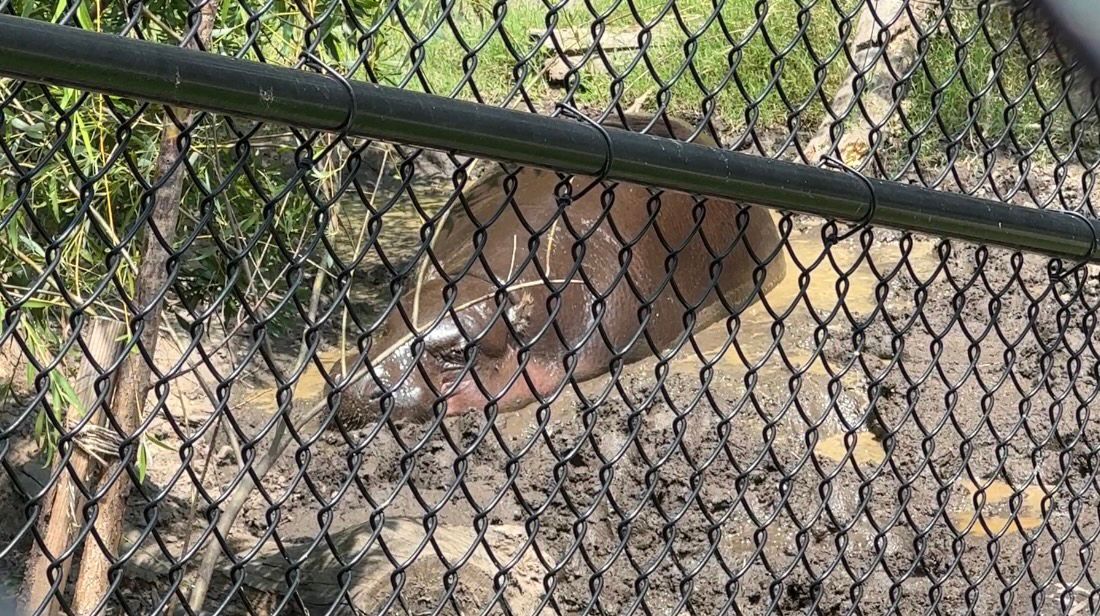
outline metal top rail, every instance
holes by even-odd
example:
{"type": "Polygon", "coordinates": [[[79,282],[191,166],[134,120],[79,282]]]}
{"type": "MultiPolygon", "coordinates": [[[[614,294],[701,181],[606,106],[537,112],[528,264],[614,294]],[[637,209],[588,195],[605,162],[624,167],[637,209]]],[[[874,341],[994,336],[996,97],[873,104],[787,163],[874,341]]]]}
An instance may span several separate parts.
{"type": "Polygon", "coordinates": [[[324,75],[0,14],[0,75],[313,129],[334,131],[346,129],[348,134],[444,150],[569,173],[595,174],[607,165],[607,178],[708,196],[755,202],[760,205],[847,221],[866,220],[872,224],[1079,260],[1100,256],[1094,249],[1100,221],[1069,213],[1006,205],[995,201],[885,181],[609,128],[604,132],[582,123],[360,82],[342,82],[324,75]],[[871,213],[868,186],[873,188],[876,205],[871,213]]]}

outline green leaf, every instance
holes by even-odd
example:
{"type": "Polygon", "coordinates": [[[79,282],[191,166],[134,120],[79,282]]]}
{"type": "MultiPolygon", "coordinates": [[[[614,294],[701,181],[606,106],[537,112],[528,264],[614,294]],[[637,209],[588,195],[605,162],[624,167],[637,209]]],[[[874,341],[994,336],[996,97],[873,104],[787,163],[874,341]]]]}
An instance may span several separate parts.
{"type": "Polygon", "coordinates": [[[138,447],[137,462],[136,468],[138,475],[139,482],[143,483],[145,479],[148,465],[148,459],[144,439],[139,441],[138,447]]]}
{"type": "Polygon", "coordinates": [[[30,237],[22,234],[18,239],[26,251],[35,256],[41,257],[44,259],[45,256],[43,247],[36,242],[30,237]]]}
{"type": "Polygon", "coordinates": [[[56,3],[54,12],[49,20],[56,23],[67,8],[67,4],[64,0],[60,0],[56,3]]]}
{"type": "Polygon", "coordinates": [[[62,89],[61,106],[63,109],[67,109],[71,107],[79,94],[76,90],[68,88],[62,89]]]}
{"type": "Polygon", "coordinates": [[[74,412],[78,413],[81,418],[86,412],[79,397],[68,378],[62,374],[54,373],[56,385],[59,390],[62,394],[69,406],[73,407],[74,412]]]}
{"type": "Polygon", "coordinates": [[[95,29],[95,23],[90,14],[87,1],[80,1],[77,10],[77,17],[78,21],[83,28],[87,30],[94,31],[95,29]]]}
{"type": "Polygon", "coordinates": [[[234,5],[230,2],[222,2],[219,8],[219,18],[218,23],[227,23],[229,15],[230,7],[234,5]]]}
{"type": "Polygon", "coordinates": [[[39,436],[40,440],[49,424],[46,422],[45,413],[41,411],[36,415],[35,428],[35,433],[39,436]]]}
{"type": "Polygon", "coordinates": [[[50,393],[50,411],[60,423],[63,419],[63,415],[61,410],[66,406],[63,392],[51,382],[50,393]]]}
{"type": "Polygon", "coordinates": [[[159,448],[163,449],[167,451],[176,452],[177,450],[176,448],[164,442],[160,439],[150,434],[149,434],[144,437],[149,443],[159,448]]]}
{"type": "Polygon", "coordinates": [[[334,37],[326,36],[324,40],[323,44],[327,51],[335,58],[340,58],[341,56],[340,50],[334,37]]]}
{"type": "Polygon", "coordinates": [[[19,131],[36,138],[41,138],[45,133],[47,129],[46,125],[40,122],[30,123],[18,117],[11,117],[9,120],[11,126],[19,131]]]}
{"type": "MultiPolygon", "coordinates": [[[[87,128],[87,122],[83,119],[82,115],[79,114],[74,117],[74,121],[77,129],[80,134],[81,138],[84,142],[84,147],[89,158],[94,159],[98,153],[98,149],[94,146],[90,135],[87,128]]],[[[84,6],[83,2],[80,6],[84,6]]]]}
{"type": "Polygon", "coordinates": [[[7,230],[8,236],[8,248],[18,245],[21,230],[20,227],[21,214],[17,214],[12,220],[7,230]]]}
{"type": "Polygon", "coordinates": [[[48,301],[35,298],[30,298],[24,303],[24,307],[32,309],[47,309],[54,306],[54,304],[48,301]]]}

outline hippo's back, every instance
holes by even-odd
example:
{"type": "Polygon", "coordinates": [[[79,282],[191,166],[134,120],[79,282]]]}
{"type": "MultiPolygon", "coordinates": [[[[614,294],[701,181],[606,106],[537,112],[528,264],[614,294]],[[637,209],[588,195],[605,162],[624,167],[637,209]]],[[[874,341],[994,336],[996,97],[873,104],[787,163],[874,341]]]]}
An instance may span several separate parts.
{"type": "MultiPolygon", "coordinates": [[[[607,362],[616,355],[630,362],[652,354],[648,339],[661,350],[685,335],[685,316],[689,310],[695,314],[693,330],[712,324],[728,313],[719,296],[732,306],[749,305],[786,275],[779,234],[769,211],[722,200],[700,202],[688,195],[621,183],[607,196],[599,185],[565,206],[556,197],[562,177],[550,171],[525,168],[511,179],[494,163],[495,168],[466,191],[466,206],[456,202],[436,248],[451,277],[463,273],[501,282],[512,278],[511,288],[532,307],[525,331],[541,336],[535,345],[536,355],[560,361],[565,351],[580,349],[577,379],[607,372],[607,362]],[[474,258],[474,236],[479,228],[486,233],[481,258],[474,258]],[[545,279],[558,291],[559,302],[549,302],[545,279]],[[758,265],[766,273],[762,284],[753,279],[758,265]]],[[[686,122],[658,120],[649,133],[683,140],[692,133],[686,122]]],[[[640,131],[650,119],[629,115],[628,128],[640,131]]],[[[593,178],[576,175],[572,181],[574,193],[588,186],[593,178]]],[[[699,142],[712,146],[710,139],[700,136],[699,142]]]]}

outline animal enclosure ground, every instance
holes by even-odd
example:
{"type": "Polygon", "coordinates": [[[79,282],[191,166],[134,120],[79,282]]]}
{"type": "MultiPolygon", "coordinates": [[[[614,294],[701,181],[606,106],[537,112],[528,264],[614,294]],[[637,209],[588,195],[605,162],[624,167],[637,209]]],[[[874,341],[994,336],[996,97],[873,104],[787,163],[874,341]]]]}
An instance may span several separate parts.
{"type": "MultiPolygon", "coordinates": [[[[768,298],[776,311],[797,303],[778,329],[761,304],[741,315],[736,343],[728,349],[725,323],[694,337],[713,369],[700,377],[703,362],[688,345],[673,359],[662,377],[652,361],[631,367],[596,408],[566,397],[552,407],[542,423],[532,408],[497,420],[494,431],[476,414],[448,420],[431,436],[419,424],[341,434],[327,431],[295,457],[294,446],[262,483],[267,496],[254,495],[232,536],[235,550],[246,551],[273,522],[282,541],[309,540],[324,523],[334,532],[364,524],[376,509],[390,518],[417,517],[436,509],[439,538],[469,537],[478,521],[494,530],[459,574],[456,605],[465,613],[479,613],[492,589],[494,568],[516,560],[507,597],[515,613],[528,613],[546,593],[559,614],[580,613],[598,594],[598,613],[622,613],[641,602],[656,614],[693,613],[796,611],[846,612],[857,602],[864,613],[966,610],[1063,613],[1059,601],[1088,601],[1072,583],[1089,565],[1089,539],[1098,532],[1095,445],[1100,425],[1077,400],[1090,400],[1097,386],[1095,363],[1072,363],[1094,334],[1084,316],[1100,298],[1100,282],[1093,272],[1080,296],[1063,285],[1051,296],[1045,258],[953,244],[949,255],[933,240],[877,229],[867,250],[856,236],[836,246],[803,282],[793,261],[786,280],[768,298]],[[266,498],[279,503],[277,518],[268,519],[266,498]],[[415,455],[405,450],[424,439],[415,455]]],[[[160,499],[155,527],[175,555],[204,525],[190,476],[168,485],[181,462],[178,435],[161,417],[151,429],[165,447],[152,447],[147,484],[132,496],[131,524],[139,524],[146,498],[160,499]]],[[[272,377],[257,358],[234,386],[228,409],[249,435],[267,422],[276,406],[272,377]]],[[[217,497],[238,469],[224,424],[217,444],[196,443],[189,463],[205,489],[217,497]]],[[[430,612],[441,596],[443,572],[430,545],[399,592],[409,614],[430,612]]],[[[174,381],[167,408],[191,435],[213,407],[194,371],[174,381]]],[[[155,563],[129,570],[121,591],[137,613],[169,586],[155,563]]],[[[821,220],[798,217],[788,241],[804,268],[822,256],[821,220]]],[[[273,538],[267,540],[265,568],[245,569],[251,599],[278,592],[283,582],[273,538]]],[[[362,608],[388,599],[391,567],[375,555],[366,581],[352,593],[362,608]]],[[[28,488],[41,479],[28,429],[11,441],[6,462],[23,467],[28,488]]],[[[25,519],[15,486],[4,484],[0,509],[0,541],[12,538],[25,519]]],[[[337,586],[332,568],[314,569],[304,599],[330,598],[337,586]]],[[[297,408],[308,408],[318,398],[324,381],[311,369],[296,387],[297,408]]],[[[179,361],[176,346],[161,344],[160,366],[179,361]]],[[[19,572],[26,541],[0,567],[19,572]]],[[[330,332],[325,341],[326,362],[338,354],[339,335],[330,332]]],[[[415,237],[394,233],[391,246],[408,248],[415,237]]],[[[381,535],[410,552],[407,534],[381,535]]],[[[219,359],[228,370],[239,347],[228,347],[219,359]]],[[[605,379],[584,386],[591,396],[609,387],[605,379]]],[[[225,598],[223,578],[207,605],[225,598]]],[[[379,280],[367,264],[364,281],[379,280]]],[[[292,349],[279,360],[293,365],[292,349]]]]}

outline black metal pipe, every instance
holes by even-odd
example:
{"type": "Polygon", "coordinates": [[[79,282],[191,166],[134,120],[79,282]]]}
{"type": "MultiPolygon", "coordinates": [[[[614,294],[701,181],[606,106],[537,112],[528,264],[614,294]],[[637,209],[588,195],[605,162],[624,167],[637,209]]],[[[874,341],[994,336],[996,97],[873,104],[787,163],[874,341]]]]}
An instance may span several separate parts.
{"type": "MultiPolygon", "coordinates": [[[[336,131],[343,125],[350,109],[349,134],[574,173],[595,174],[604,166],[606,147],[602,133],[582,123],[353,81],[350,91],[341,82],[321,74],[276,66],[0,14],[0,75],[318,130],[336,131]]],[[[608,128],[613,154],[609,178],[850,221],[861,220],[869,207],[867,185],[854,175],[608,128]]],[[[1100,220],[1082,218],[1061,212],[1022,207],[871,178],[878,204],[871,222],[877,225],[1079,260],[1100,254],[1091,248],[1100,230],[1100,220]]]]}

